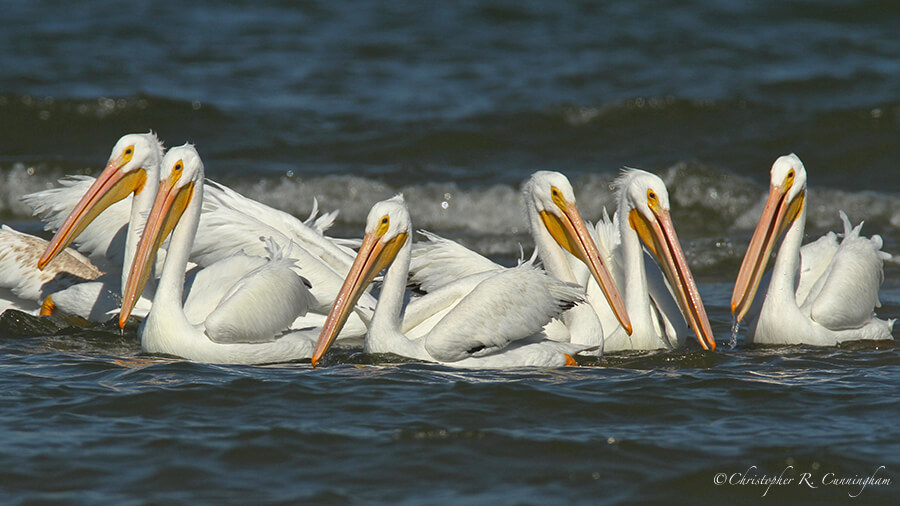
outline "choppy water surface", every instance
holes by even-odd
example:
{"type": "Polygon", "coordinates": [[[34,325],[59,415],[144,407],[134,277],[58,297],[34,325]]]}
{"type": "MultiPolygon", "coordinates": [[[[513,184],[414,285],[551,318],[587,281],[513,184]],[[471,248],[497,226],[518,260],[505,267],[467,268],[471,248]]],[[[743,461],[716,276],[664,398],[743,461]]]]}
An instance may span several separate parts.
{"type": "MultiPolygon", "coordinates": [[[[761,207],[771,161],[795,151],[809,170],[809,238],[839,227],[838,209],[884,238],[887,251],[900,254],[900,37],[900,9],[892,2],[555,2],[459,2],[430,7],[385,7],[366,2],[76,2],[43,1],[5,4],[0,29],[4,58],[0,81],[0,220],[31,232],[40,230],[17,197],[53,184],[64,173],[97,173],[120,134],[153,129],[170,145],[195,142],[210,175],[261,201],[303,216],[316,196],[322,208],[342,211],[334,233],[358,236],[370,204],[401,190],[406,194],[416,227],[429,228],[507,262],[529,247],[517,186],[534,169],[559,169],[574,181],[581,212],[592,220],[613,203],[609,185],[623,165],[659,172],[669,185],[674,219],[721,345],[719,351],[611,355],[577,369],[463,372],[425,364],[393,364],[391,358],[339,354],[318,371],[303,363],[268,367],[214,367],[143,356],[134,336],[5,314],[0,325],[0,494],[10,501],[101,502],[541,503],[618,501],[679,502],[873,502],[897,496],[897,485],[835,486],[835,478],[900,477],[900,430],[897,425],[900,360],[893,342],[827,348],[730,348],[730,286],[761,207]],[[752,479],[782,473],[794,483],[764,487],[752,479]],[[805,472],[818,488],[797,484],[805,472]]],[[[880,316],[900,317],[900,268],[888,263],[880,316]]]]}

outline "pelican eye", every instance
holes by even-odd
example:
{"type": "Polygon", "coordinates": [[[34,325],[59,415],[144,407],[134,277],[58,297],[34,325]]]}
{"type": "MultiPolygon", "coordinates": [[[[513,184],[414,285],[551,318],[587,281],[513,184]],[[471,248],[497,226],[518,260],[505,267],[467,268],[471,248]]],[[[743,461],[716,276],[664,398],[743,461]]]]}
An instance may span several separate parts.
{"type": "Polygon", "coordinates": [[[656,193],[652,190],[648,190],[648,199],[652,201],[657,199],[657,197],[656,193]]]}
{"type": "Polygon", "coordinates": [[[134,152],[134,146],[132,145],[126,148],[123,152],[122,157],[123,161],[127,163],[131,160],[134,152]]]}
{"type": "Polygon", "coordinates": [[[553,186],[551,188],[551,198],[555,205],[562,209],[566,209],[568,206],[566,200],[563,196],[561,191],[557,187],[553,186]]]}
{"type": "Polygon", "coordinates": [[[790,188],[793,184],[793,183],[795,176],[795,172],[792,168],[787,174],[785,178],[784,184],[784,188],[786,189],[790,188]]]}
{"type": "Polygon", "coordinates": [[[378,227],[376,233],[378,236],[382,236],[386,233],[388,229],[390,224],[390,220],[388,215],[384,215],[381,219],[378,227]]]}
{"type": "Polygon", "coordinates": [[[180,179],[184,167],[182,159],[174,164],[170,178],[174,181],[180,179]]]}

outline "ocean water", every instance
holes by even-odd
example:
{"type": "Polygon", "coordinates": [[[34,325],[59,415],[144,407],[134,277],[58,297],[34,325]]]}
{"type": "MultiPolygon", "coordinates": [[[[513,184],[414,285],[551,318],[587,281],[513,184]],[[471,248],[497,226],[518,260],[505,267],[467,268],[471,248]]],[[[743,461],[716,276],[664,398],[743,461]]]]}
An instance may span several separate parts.
{"type": "MultiPolygon", "coordinates": [[[[82,328],[10,312],[0,318],[0,484],[4,503],[509,503],[518,504],[631,502],[752,503],[885,502],[897,496],[900,438],[897,425],[900,358],[893,342],[850,344],[835,348],[729,346],[731,286],[765,196],[769,168],[777,156],[795,151],[809,171],[809,240],[838,227],[841,208],[900,259],[900,4],[877,1],[450,2],[434,6],[318,1],[76,2],[8,1],[0,18],[0,221],[37,234],[41,228],[18,198],[51,186],[64,174],[97,174],[119,135],[153,129],[170,146],[195,142],[210,176],[271,205],[305,217],[316,197],[321,208],[341,210],[333,234],[358,237],[371,204],[403,191],[416,227],[438,232],[506,263],[530,248],[518,186],[535,169],[560,170],[573,180],[581,213],[594,220],[613,205],[609,184],[624,166],[660,173],[669,187],[674,220],[706,305],[720,349],[612,355],[564,370],[466,371],[347,353],[330,358],[326,368],[312,370],[307,362],[266,367],[218,367],[142,355],[132,330],[121,335],[113,327],[82,328]],[[892,484],[838,484],[875,476],[892,484]],[[763,477],[781,476],[783,482],[765,486],[763,477]]],[[[896,259],[886,263],[880,317],[900,317],[900,268],[896,259]]]]}

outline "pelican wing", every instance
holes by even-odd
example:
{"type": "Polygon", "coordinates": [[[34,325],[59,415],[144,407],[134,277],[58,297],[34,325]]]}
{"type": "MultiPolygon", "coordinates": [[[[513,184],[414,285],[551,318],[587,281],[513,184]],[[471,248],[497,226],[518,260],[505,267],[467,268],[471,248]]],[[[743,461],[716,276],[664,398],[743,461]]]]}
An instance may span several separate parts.
{"type": "MultiPolygon", "coordinates": [[[[798,307],[802,307],[807,301],[811,301],[810,295],[813,291],[817,292],[821,290],[827,273],[840,246],[836,233],[830,232],[813,242],[805,245],[800,249],[801,264],[799,276],[795,293],[798,307]]],[[[765,290],[758,290],[759,293],[767,294],[767,286],[760,284],[765,290]]]]}
{"type": "MultiPolygon", "coordinates": [[[[266,243],[260,238],[269,237],[279,244],[288,246],[285,254],[295,260],[303,269],[303,274],[312,284],[311,292],[314,298],[310,310],[327,313],[346,276],[353,259],[345,254],[348,248],[335,245],[330,240],[292,216],[242,196],[224,186],[208,182],[204,196],[204,207],[192,252],[192,259],[201,265],[210,265],[219,260],[241,253],[256,256],[266,256],[266,243]]],[[[374,308],[375,300],[368,292],[361,297],[359,305],[366,308],[374,308]]]]}
{"type": "Polygon", "coordinates": [[[188,271],[185,284],[185,290],[184,311],[189,321],[195,325],[204,322],[219,306],[231,288],[237,284],[250,272],[262,267],[268,262],[267,258],[241,254],[237,254],[216,262],[204,268],[196,267],[188,271]]]}
{"type": "MultiPolygon", "coordinates": [[[[132,195],[112,205],[97,217],[73,242],[78,250],[96,261],[101,261],[109,265],[121,268],[124,255],[125,236],[130,216],[132,195]]],[[[21,200],[32,209],[33,214],[45,223],[45,230],[56,232],[96,179],[88,176],[69,176],[60,180],[60,187],[24,195],[21,200]]]]}
{"type": "Polygon", "coordinates": [[[418,242],[413,245],[410,267],[410,281],[412,285],[420,287],[424,292],[431,292],[462,278],[475,274],[500,270],[502,266],[452,240],[444,238],[423,230],[418,232],[427,238],[428,242],[418,242]]]}
{"type": "Polygon", "coordinates": [[[72,249],[66,249],[42,271],[37,269],[37,262],[47,245],[47,241],[15,230],[3,224],[0,228],[0,287],[8,289],[16,296],[25,300],[39,303],[46,295],[84,281],[98,278],[102,273],[90,260],[72,249]]]}
{"type": "MultiPolygon", "coordinates": [[[[611,220],[605,207],[603,209],[603,215],[593,227],[588,227],[588,230],[594,233],[593,238],[604,261],[612,269],[621,273],[621,266],[615,267],[617,263],[616,259],[619,255],[615,252],[621,246],[621,238],[619,234],[619,216],[616,212],[611,220]]],[[[616,279],[617,283],[620,279],[616,279]]]]}
{"type": "Polygon", "coordinates": [[[846,216],[842,211],[841,216],[845,227],[844,237],[838,250],[822,278],[821,286],[814,287],[811,291],[809,299],[810,316],[813,320],[827,328],[834,330],[852,329],[861,327],[873,319],[873,309],[880,306],[878,292],[883,279],[883,262],[889,255],[881,250],[882,242],[881,237],[876,235],[870,238],[860,237],[862,223],[852,229],[846,216]]]}
{"type": "MultiPolygon", "coordinates": [[[[245,197],[222,185],[207,180],[204,202],[204,209],[192,253],[192,259],[203,265],[208,265],[217,260],[239,253],[261,256],[265,254],[265,243],[260,241],[260,237],[269,237],[283,245],[291,245],[287,252],[303,269],[303,274],[312,284],[312,295],[316,298],[309,310],[327,313],[354,259],[354,252],[320,233],[333,218],[330,214],[321,223],[311,217],[305,224],[290,215],[245,197]]],[[[367,293],[362,296],[359,304],[366,308],[375,308],[375,299],[367,293]]]]}
{"type": "Polygon", "coordinates": [[[492,276],[492,272],[473,274],[451,282],[422,296],[412,298],[404,310],[403,319],[401,323],[401,332],[411,339],[417,339],[425,336],[453,309],[463,300],[483,281],[492,276]]]}
{"type": "Polygon", "coordinates": [[[453,367],[485,369],[489,368],[528,367],[560,367],[566,365],[567,361],[566,355],[574,355],[592,348],[588,346],[563,342],[557,342],[544,339],[539,336],[533,336],[512,343],[498,352],[483,356],[467,358],[453,363],[453,367]]]}
{"type": "Polygon", "coordinates": [[[206,333],[212,341],[222,344],[235,343],[253,343],[272,342],[282,335],[299,315],[305,314],[310,298],[307,283],[291,266],[292,261],[275,260],[247,273],[225,293],[219,305],[207,318],[205,322],[206,333]]]}
{"type": "Polygon", "coordinates": [[[580,288],[557,280],[528,264],[524,264],[516,268],[505,269],[479,283],[477,287],[444,317],[425,338],[424,345],[427,352],[438,361],[451,362],[474,356],[483,356],[501,349],[513,342],[535,335],[553,318],[583,299],[580,288]]]}
{"type": "MultiPolygon", "coordinates": [[[[257,230],[270,230],[284,236],[324,262],[341,275],[346,275],[355,257],[355,252],[340,241],[336,241],[322,234],[332,225],[337,211],[315,218],[318,207],[314,202],[313,214],[304,222],[285,212],[273,208],[242,195],[221,184],[208,180],[206,186],[207,191],[204,201],[204,214],[211,214],[228,209],[242,215],[246,224],[262,228],[257,230]]],[[[262,234],[258,231],[253,238],[263,235],[267,236],[275,235],[267,232],[262,234]]]]}

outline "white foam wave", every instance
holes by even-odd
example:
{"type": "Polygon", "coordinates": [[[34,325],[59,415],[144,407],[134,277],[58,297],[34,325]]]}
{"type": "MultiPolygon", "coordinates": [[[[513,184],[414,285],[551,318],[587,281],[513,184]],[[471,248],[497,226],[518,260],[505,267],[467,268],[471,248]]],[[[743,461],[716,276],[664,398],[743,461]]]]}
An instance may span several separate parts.
{"type": "MultiPolygon", "coordinates": [[[[404,193],[417,229],[427,229],[456,239],[484,254],[514,260],[523,246],[527,252],[532,248],[519,187],[501,184],[460,186],[454,183],[434,183],[392,186],[380,180],[351,176],[307,177],[268,177],[222,181],[244,195],[303,218],[309,215],[315,198],[323,212],[339,210],[334,232],[338,235],[360,236],[370,206],[399,192],[404,193]]],[[[767,188],[744,177],[688,163],[680,163],[660,173],[669,187],[675,223],[690,258],[703,264],[711,265],[742,255],[745,241],[760,216],[767,188]]],[[[888,251],[898,248],[896,238],[900,229],[900,203],[891,195],[868,191],[856,192],[814,187],[809,189],[808,229],[810,237],[839,227],[838,210],[845,210],[854,222],[865,220],[867,233],[883,235],[888,251]]],[[[28,219],[31,211],[18,199],[21,195],[54,186],[59,175],[55,169],[35,169],[16,163],[11,169],[0,170],[0,213],[15,219],[28,219]]],[[[610,186],[614,174],[597,174],[572,178],[580,209],[586,220],[592,221],[602,216],[604,206],[612,213],[616,205],[610,186]]]]}

